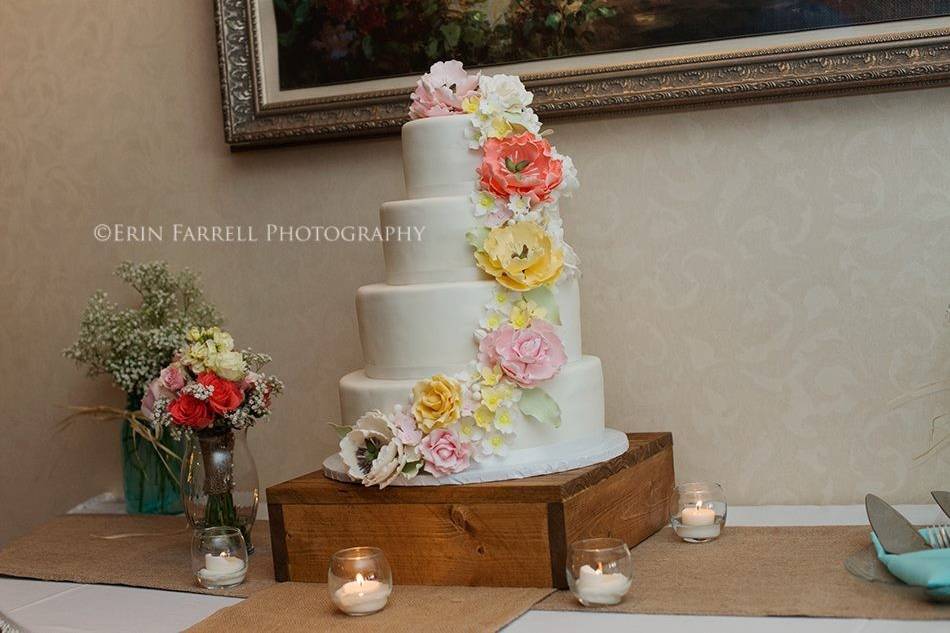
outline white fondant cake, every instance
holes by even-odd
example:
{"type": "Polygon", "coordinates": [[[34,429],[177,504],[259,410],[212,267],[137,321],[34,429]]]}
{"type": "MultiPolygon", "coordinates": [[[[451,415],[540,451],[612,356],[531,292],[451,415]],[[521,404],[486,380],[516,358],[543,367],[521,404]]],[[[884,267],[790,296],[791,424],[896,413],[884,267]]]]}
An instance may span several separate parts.
{"type": "Polygon", "coordinates": [[[342,430],[341,452],[324,463],[328,476],[370,485],[456,483],[527,476],[587,465],[619,454],[627,448],[625,435],[605,432],[602,367],[598,358],[582,355],[579,292],[573,253],[562,239],[557,201],[576,185],[572,164],[539,136],[528,93],[516,78],[467,76],[452,61],[424,76],[414,97],[413,113],[430,112],[406,124],[402,131],[403,161],[408,200],[384,203],[379,212],[384,234],[420,237],[385,241],[386,283],[360,287],[355,298],[365,369],[345,375],[340,382],[342,430]],[[448,107],[454,114],[434,117],[448,107]]]}

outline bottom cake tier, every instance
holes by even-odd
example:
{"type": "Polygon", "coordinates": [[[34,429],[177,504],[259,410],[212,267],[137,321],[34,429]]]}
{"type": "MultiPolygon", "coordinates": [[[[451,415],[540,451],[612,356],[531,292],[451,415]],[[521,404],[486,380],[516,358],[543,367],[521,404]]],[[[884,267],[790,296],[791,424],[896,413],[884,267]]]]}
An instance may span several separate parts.
{"type": "MultiPolygon", "coordinates": [[[[516,439],[509,445],[511,452],[599,436],[604,427],[604,401],[602,365],[598,357],[584,355],[580,360],[566,364],[555,378],[544,383],[543,388],[559,405],[561,412],[561,425],[556,428],[528,419],[518,424],[514,430],[516,439]]],[[[346,375],[340,381],[340,394],[342,421],[343,425],[352,425],[366,412],[376,409],[388,412],[395,405],[409,403],[412,387],[418,380],[389,380],[369,378],[360,370],[346,375]]]]}
{"type": "MultiPolygon", "coordinates": [[[[582,356],[579,360],[565,364],[556,378],[542,383],[543,389],[560,405],[561,423],[555,428],[530,418],[517,422],[514,430],[515,436],[505,457],[494,457],[478,462],[459,474],[437,478],[430,475],[419,475],[408,482],[400,476],[392,485],[435,485],[472,483],[529,477],[575,469],[608,460],[624,452],[628,445],[626,436],[620,432],[605,428],[603,378],[602,366],[598,357],[582,356]]],[[[361,370],[345,375],[340,381],[342,424],[352,425],[366,412],[376,409],[388,411],[398,404],[408,405],[415,380],[387,380],[370,378],[361,370]]],[[[342,481],[352,481],[339,455],[335,453],[324,462],[324,471],[327,477],[342,481]]]]}

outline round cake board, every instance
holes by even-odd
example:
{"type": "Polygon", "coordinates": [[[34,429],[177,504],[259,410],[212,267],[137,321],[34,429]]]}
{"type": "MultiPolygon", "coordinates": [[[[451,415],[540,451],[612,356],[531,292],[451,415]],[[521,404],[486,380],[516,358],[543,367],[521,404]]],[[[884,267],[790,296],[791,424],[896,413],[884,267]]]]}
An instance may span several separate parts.
{"type": "MultiPolygon", "coordinates": [[[[481,483],[523,478],[562,472],[601,463],[623,454],[629,448],[629,440],[623,432],[606,427],[602,436],[520,451],[517,463],[510,463],[510,458],[504,461],[495,459],[473,464],[469,469],[457,474],[438,477],[423,473],[410,480],[400,475],[390,486],[431,486],[481,483]]],[[[329,479],[347,483],[359,483],[358,479],[351,477],[339,454],[333,454],[323,462],[324,474],[329,479]]]]}

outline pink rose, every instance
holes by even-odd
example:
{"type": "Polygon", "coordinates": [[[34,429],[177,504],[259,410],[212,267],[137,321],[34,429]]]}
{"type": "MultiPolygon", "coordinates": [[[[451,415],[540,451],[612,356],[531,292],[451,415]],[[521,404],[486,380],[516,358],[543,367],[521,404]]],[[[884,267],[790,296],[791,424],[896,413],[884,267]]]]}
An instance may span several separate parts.
{"type": "Polygon", "coordinates": [[[410,118],[415,119],[449,115],[462,113],[462,100],[466,97],[474,95],[477,89],[479,78],[478,74],[470,76],[464,71],[462,63],[455,60],[445,62],[436,62],[425,75],[418,80],[416,90],[411,94],[410,118]]]}
{"type": "Polygon", "coordinates": [[[414,418],[404,413],[398,413],[393,416],[394,435],[398,439],[405,445],[412,446],[419,444],[423,436],[422,432],[418,429],[414,418]]]}
{"type": "Polygon", "coordinates": [[[478,361],[488,367],[499,366],[504,374],[522,387],[531,388],[540,382],[554,377],[567,360],[564,348],[552,325],[545,320],[534,318],[528,328],[516,329],[511,324],[505,324],[483,338],[479,345],[478,361]]]}
{"type": "Polygon", "coordinates": [[[160,398],[165,398],[170,401],[175,399],[175,393],[164,386],[164,382],[160,376],[149,383],[141,403],[141,409],[144,415],[149,419],[154,419],[154,408],[155,402],[160,398]]]}
{"type": "Polygon", "coordinates": [[[249,389],[253,388],[253,387],[264,378],[261,374],[252,371],[248,371],[243,379],[240,383],[240,389],[245,392],[249,389]]]}
{"type": "Polygon", "coordinates": [[[461,442],[454,432],[447,429],[436,429],[423,439],[419,446],[419,451],[425,462],[425,469],[435,477],[440,477],[444,475],[459,473],[469,467],[469,446],[461,442]]]}
{"type": "Polygon", "coordinates": [[[176,392],[186,385],[187,379],[184,368],[179,363],[173,363],[161,370],[160,375],[160,379],[164,387],[171,391],[176,392]]]}
{"type": "Polygon", "coordinates": [[[526,196],[532,204],[548,200],[552,191],[563,181],[563,168],[561,160],[553,158],[553,150],[547,141],[529,132],[524,133],[499,139],[491,138],[485,143],[483,161],[478,171],[482,188],[498,196],[505,198],[515,195],[526,196]]]}

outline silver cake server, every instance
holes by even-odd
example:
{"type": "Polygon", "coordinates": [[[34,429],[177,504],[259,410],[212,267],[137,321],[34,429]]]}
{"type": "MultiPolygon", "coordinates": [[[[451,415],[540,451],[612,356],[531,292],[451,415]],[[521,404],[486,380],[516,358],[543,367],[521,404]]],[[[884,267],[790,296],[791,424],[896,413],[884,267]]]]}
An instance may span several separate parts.
{"type": "Polygon", "coordinates": [[[932,491],[931,493],[938,505],[947,516],[950,517],[950,491],[932,491]]]}
{"type": "Polygon", "coordinates": [[[870,524],[881,545],[885,551],[891,554],[901,554],[930,549],[929,545],[910,522],[890,505],[880,498],[869,493],[866,497],[866,508],[870,524]]]}

